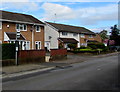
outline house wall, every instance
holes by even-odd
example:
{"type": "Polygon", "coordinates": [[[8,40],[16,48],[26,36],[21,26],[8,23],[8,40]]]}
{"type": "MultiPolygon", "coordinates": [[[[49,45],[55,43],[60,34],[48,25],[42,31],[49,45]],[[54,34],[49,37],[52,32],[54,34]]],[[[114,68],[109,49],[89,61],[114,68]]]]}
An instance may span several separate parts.
{"type": "Polygon", "coordinates": [[[95,40],[99,42],[103,42],[102,41],[101,37],[97,34],[96,35],[92,35],[92,38],[88,37],[90,36],[85,34],[85,37],[81,37],[80,35],[81,46],[82,44],[86,44],[87,47],[86,39],[89,40],[95,40]]]}
{"type": "Polygon", "coordinates": [[[45,39],[45,47],[47,47],[47,43],[51,44],[50,45],[50,48],[48,49],[58,49],[58,40],[59,34],[57,30],[53,28],[49,25],[46,24],[45,29],[45,37],[44,35],[45,39]],[[49,39],[49,36],[51,36],[51,39],[49,39]]]}
{"type": "Polygon", "coordinates": [[[97,41],[102,43],[102,39],[99,34],[96,34],[95,38],[93,38],[97,41]]]}
{"type": "Polygon", "coordinates": [[[82,46],[83,45],[87,46],[87,44],[86,40],[95,40],[95,36],[93,34],[91,38],[88,36],[90,35],[84,34],[84,38],[83,36],[82,38],[80,33],[80,43],[81,41],[80,45],[82,46]]]}
{"type": "Polygon", "coordinates": [[[81,43],[80,38],[78,33],[76,36],[73,36],[73,33],[68,32],[67,35],[62,35],[62,32],[60,32],[60,38],[73,38],[79,42],[77,45],[79,48],[80,46],[80,41],[81,43]]]}
{"type": "MultiPolygon", "coordinates": [[[[2,33],[0,33],[0,36],[2,34],[1,38],[0,39],[2,39],[2,43],[4,43],[4,32],[16,32],[16,23],[8,22],[2,22],[2,33]],[[9,28],[7,28],[7,25],[9,25],[9,28]]],[[[33,49],[35,49],[35,41],[41,41],[41,49],[44,49],[44,27],[41,27],[41,32],[36,32],[34,28],[34,48],[33,49]]],[[[32,37],[32,33],[30,29],[31,29],[32,25],[28,24],[26,24],[27,26],[27,31],[21,31],[21,33],[26,39],[26,41],[30,41],[30,49],[32,49],[32,37]]]]}

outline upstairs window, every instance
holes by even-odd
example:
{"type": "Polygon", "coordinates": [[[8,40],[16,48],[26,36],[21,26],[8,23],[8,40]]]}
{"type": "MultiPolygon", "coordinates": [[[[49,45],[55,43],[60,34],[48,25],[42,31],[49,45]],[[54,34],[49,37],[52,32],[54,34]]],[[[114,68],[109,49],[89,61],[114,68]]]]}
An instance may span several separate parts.
{"type": "Polygon", "coordinates": [[[67,35],[69,33],[65,32],[62,32],[62,35],[67,35]]]}
{"type": "Polygon", "coordinates": [[[2,22],[0,22],[0,29],[2,29],[2,22]]]}
{"type": "Polygon", "coordinates": [[[81,34],[81,38],[85,38],[85,35],[83,34],[81,34]]]}
{"type": "Polygon", "coordinates": [[[93,35],[89,35],[89,38],[93,38],[93,35]]]}
{"type": "Polygon", "coordinates": [[[40,32],[40,26],[36,26],[36,32],[40,32]]]}
{"type": "Polygon", "coordinates": [[[73,36],[77,36],[77,33],[73,33],[73,36]]]}
{"type": "Polygon", "coordinates": [[[22,31],[27,31],[27,25],[25,24],[16,24],[16,29],[22,31]]]}

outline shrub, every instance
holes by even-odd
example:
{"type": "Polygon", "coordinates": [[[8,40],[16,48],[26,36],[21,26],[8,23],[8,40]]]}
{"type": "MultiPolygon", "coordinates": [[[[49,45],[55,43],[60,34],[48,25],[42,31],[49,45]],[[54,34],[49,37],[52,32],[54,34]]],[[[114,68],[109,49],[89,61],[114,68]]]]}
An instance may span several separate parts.
{"type": "Polygon", "coordinates": [[[68,44],[68,47],[71,49],[75,49],[77,46],[77,44],[68,44]]]}
{"type": "Polygon", "coordinates": [[[102,43],[90,43],[87,45],[93,49],[104,49],[105,47],[106,46],[102,43]]]}
{"type": "Polygon", "coordinates": [[[86,51],[89,52],[94,51],[96,50],[88,49],[80,49],[80,51],[86,51]]]}
{"type": "Polygon", "coordinates": [[[86,49],[86,47],[85,46],[81,46],[80,49],[86,49]]]}
{"type": "Polygon", "coordinates": [[[61,42],[59,45],[59,49],[65,48],[64,47],[62,43],[61,42]]]}
{"type": "Polygon", "coordinates": [[[15,44],[8,44],[4,43],[6,44],[2,44],[2,59],[15,59],[15,44]]]}
{"type": "Polygon", "coordinates": [[[104,52],[109,51],[109,49],[106,45],[105,48],[103,50],[104,52]]]}

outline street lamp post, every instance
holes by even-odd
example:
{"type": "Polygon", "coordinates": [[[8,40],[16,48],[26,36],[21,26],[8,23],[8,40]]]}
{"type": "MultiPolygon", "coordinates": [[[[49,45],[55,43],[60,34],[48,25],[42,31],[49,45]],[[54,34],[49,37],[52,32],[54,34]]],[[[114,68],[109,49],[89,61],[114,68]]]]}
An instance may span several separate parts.
{"type": "Polygon", "coordinates": [[[15,47],[16,51],[16,65],[18,65],[18,57],[19,45],[19,40],[18,40],[20,37],[20,30],[18,29],[16,33],[16,38],[15,45],[16,49],[15,47]]]}

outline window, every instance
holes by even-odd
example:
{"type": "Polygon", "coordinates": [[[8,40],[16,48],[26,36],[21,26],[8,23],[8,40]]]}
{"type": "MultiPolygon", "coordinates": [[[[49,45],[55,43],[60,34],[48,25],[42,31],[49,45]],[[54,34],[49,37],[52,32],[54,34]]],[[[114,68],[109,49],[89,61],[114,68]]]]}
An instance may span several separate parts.
{"type": "Polygon", "coordinates": [[[40,26],[36,26],[36,32],[40,32],[40,26]]]}
{"type": "Polygon", "coordinates": [[[73,36],[77,36],[77,33],[73,33],[73,36]]]}
{"type": "Polygon", "coordinates": [[[12,44],[16,42],[14,41],[10,41],[11,44],[12,42],[12,44]]]}
{"type": "Polygon", "coordinates": [[[2,22],[0,22],[0,29],[2,29],[2,22]]]}
{"type": "Polygon", "coordinates": [[[30,41],[26,41],[26,50],[29,50],[30,48],[30,41]]]}
{"type": "Polygon", "coordinates": [[[22,31],[27,31],[27,25],[25,24],[16,24],[16,29],[22,31]]]}
{"type": "Polygon", "coordinates": [[[85,38],[85,35],[83,34],[81,34],[81,38],[85,38]]]}
{"type": "Polygon", "coordinates": [[[19,44],[20,49],[23,50],[30,50],[30,41],[20,41],[19,44]]]}
{"type": "Polygon", "coordinates": [[[41,49],[41,41],[36,41],[35,43],[36,49],[41,49]]]}
{"type": "Polygon", "coordinates": [[[81,43],[81,46],[86,46],[88,44],[84,43],[81,43]]]}
{"type": "Polygon", "coordinates": [[[91,35],[89,35],[89,38],[93,38],[93,36],[91,35]]]}
{"type": "Polygon", "coordinates": [[[67,35],[67,32],[62,32],[62,35],[67,35]]]}

